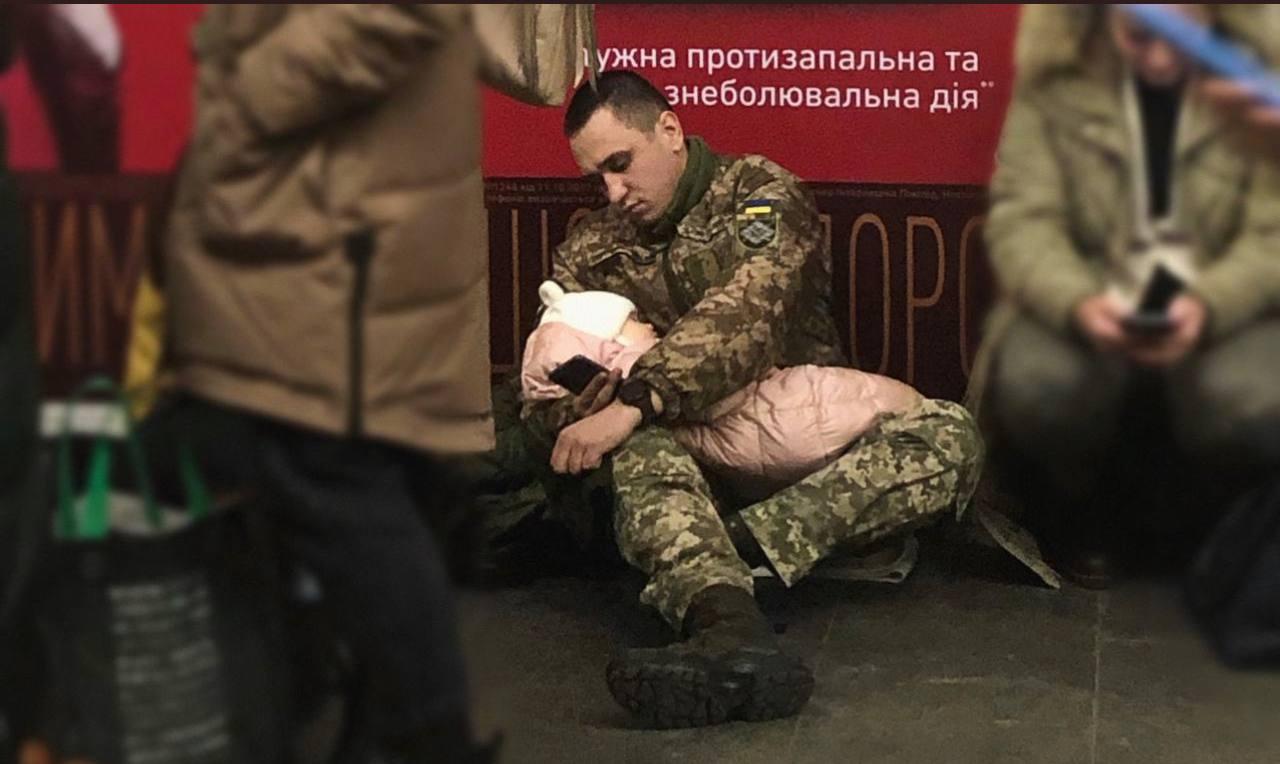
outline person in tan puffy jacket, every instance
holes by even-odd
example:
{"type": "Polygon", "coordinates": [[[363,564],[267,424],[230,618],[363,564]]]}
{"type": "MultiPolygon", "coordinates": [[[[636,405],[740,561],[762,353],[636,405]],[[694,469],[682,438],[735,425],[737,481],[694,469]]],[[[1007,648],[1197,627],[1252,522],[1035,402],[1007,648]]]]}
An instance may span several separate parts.
{"type": "Polygon", "coordinates": [[[248,424],[254,442],[233,444],[267,494],[263,504],[300,561],[313,571],[368,685],[357,698],[356,760],[473,762],[494,756],[471,742],[465,677],[441,552],[419,511],[423,494],[446,495],[441,456],[484,452],[494,443],[489,389],[487,232],[481,159],[481,80],[533,103],[556,104],[577,81],[591,38],[589,5],[304,4],[210,5],[194,33],[197,67],[194,129],[179,179],[166,245],[173,376],[195,405],[248,424]]]}

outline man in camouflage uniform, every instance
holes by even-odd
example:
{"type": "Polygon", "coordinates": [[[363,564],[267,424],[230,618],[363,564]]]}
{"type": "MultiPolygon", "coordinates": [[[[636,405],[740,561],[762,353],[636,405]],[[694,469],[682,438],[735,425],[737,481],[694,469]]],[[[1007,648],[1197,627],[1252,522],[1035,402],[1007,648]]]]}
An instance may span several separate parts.
{"type": "Polygon", "coordinates": [[[620,703],[658,726],[693,726],[735,719],[761,720],[794,714],[809,699],[813,675],[799,660],[784,654],[753,598],[751,565],[766,563],[788,587],[838,547],[862,545],[928,522],[944,511],[967,503],[979,470],[981,446],[971,417],[955,403],[927,400],[914,412],[884,420],[835,462],[762,502],[725,516],[705,476],[666,425],[705,419],[712,405],[778,366],[847,364],[831,317],[830,256],[813,202],[796,177],[764,158],[715,156],[697,137],[685,138],[678,119],[658,90],[634,73],[614,71],[578,91],[566,114],[565,131],[579,167],[603,180],[611,205],[586,216],[556,253],[553,277],[569,291],[606,290],[627,296],[663,339],[636,363],[626,382],[602,374],[578,397],[526,404],[525,417],[555,443],[550,462],[557,472],[576,474],[598,467],[610,456],[617,501],[615,532],[622,556],[649,577],[642,597],[688,638],[667,648],[630,650],[608,666],[609,687],[620,703]]]}

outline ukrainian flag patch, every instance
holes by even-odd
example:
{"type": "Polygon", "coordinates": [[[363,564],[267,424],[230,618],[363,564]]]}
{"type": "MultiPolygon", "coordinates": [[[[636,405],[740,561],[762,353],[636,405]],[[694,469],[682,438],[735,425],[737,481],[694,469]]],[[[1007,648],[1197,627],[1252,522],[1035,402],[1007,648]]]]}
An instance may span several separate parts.
{"type": "Polygon", "coordinates": [[[736,234],[740,243],[751,249],[759,249],[773,242],[777,232],[777,216],[773,200],[763,199],[752,199],[742,203],[736,216],[736,234]]]}

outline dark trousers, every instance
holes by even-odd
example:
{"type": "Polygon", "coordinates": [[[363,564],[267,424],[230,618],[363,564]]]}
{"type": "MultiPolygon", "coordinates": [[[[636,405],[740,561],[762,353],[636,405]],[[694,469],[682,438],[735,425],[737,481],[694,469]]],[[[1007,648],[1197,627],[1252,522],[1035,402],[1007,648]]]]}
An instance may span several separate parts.
{"type": "Polygon", "coordinates": [[[31,704],[20,688],[32,686],[30,647],[24,640],[31,635],[22,627],[22,618],[16,610],[31,561],[28,540],[43,528],[39,504],[43,498],[38,485],[36,424],[39,398],[39,379],[31,285],[31,264],[22,233],[19,201],[13,179],[0,166],[0,762],[6,761],[12,741],[7,738],[31,722],[31,704]]]}
{"type": "Polygon", "coordinates": [[[411,485],[412,457],[391,447],[364,441],[340,439],[279,425],[261,427],[261,472],[266,495],[265,508],[291,552],[320,579],[335,620],[367,677],[369,721],[377,738],[394,739],[412,736],[425,726],[466,715],[466,685],[450,584],[440,549],[414,501],[411,485]]]}
{"type": "MultiPolygon", "coordinates": [[[[326,435],[187,397],[157,412],[148,425],[148,452],[164,459],[156,445],[181,437],[192,443],[213,493],[247,487],[258,489],[260,506],[290,556],[320,580],[330,619],[351,651],[365,688],[358,700],[361,732],[384,744],[419,736],[423,729],[466,719],[467,699],[465,673],[456,626],[452,589],[439,545],[423,514],[424,493],[450,494],[434,477],[444,480],[445,470],[426,456],[377,442],[326,435]]],[[[159,475],[176,475],[173,467],[156,469],[159,475]]]]}
{"type": "Polygon", "coordinates": [[[1083,340],[1059,334],[1026,317],[1010,326],[999,350],[993,376],[992,408],[997,430],[997,461],[1009,462],[1032,511],[1046,516],[1029,518],[1045,532],[1071,541],[1102,542],[1116,537],[1124,525],[1134,524],[1141,542],[1145,531],[1174,532],[1191,545],[1221,512],[1230,498],[1262,475],[1271,474],[1280,461],[1280,321],[1269,318],[1228,337],[1205,345],[1169,371],[1141,370],[1120,359],[1095,353],[1083,340]]]}

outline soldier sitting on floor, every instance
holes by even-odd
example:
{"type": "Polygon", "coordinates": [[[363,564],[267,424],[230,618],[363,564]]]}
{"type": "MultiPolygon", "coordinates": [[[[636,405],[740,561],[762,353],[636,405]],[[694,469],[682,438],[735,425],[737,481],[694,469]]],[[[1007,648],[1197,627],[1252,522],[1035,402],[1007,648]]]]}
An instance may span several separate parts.
{"type": "Polygon", "coordinates": [[[699,464],[672,434],[671,425],[707,420],[714,404],[759,379],[770,367],[848,366],[831,314],[831,260],[813,201],[794,176],[762,156],[718,156],[699,138],[686,135],[662,93],[633,72],[612,71],[577,92],[566,113],[565,131],[579,167],[602,180],[611,204],[586,216],[555,254],[553,278],[570,291],[599,290],[621,294],[635,304],[639,319],[655,326],[662,340],[637,360],[624,384],[618,374],[601,375],[578,397],[525,402],[527,421],[540,436],[556,472],[580,475],[609,463],[617,498],[614,525],[619,550],[648,580],[641,600],[657,609],[685,640],[663,648],[628,650],[607,667],[608,686],[619,703],[657,726],[697,726],[734,719],[764,720],[798,713],[813,689],[813,673],[798,659],[785,654],[754,599],[751,565],[766,563],[790,586],[836,548],[863,546],[928,523],[955,505],[968,502],[983,451],[973,420],[959,405],[942,402],[883,420],[834,461],[792,485],[737,512],[715,495],[699,464]]]}

